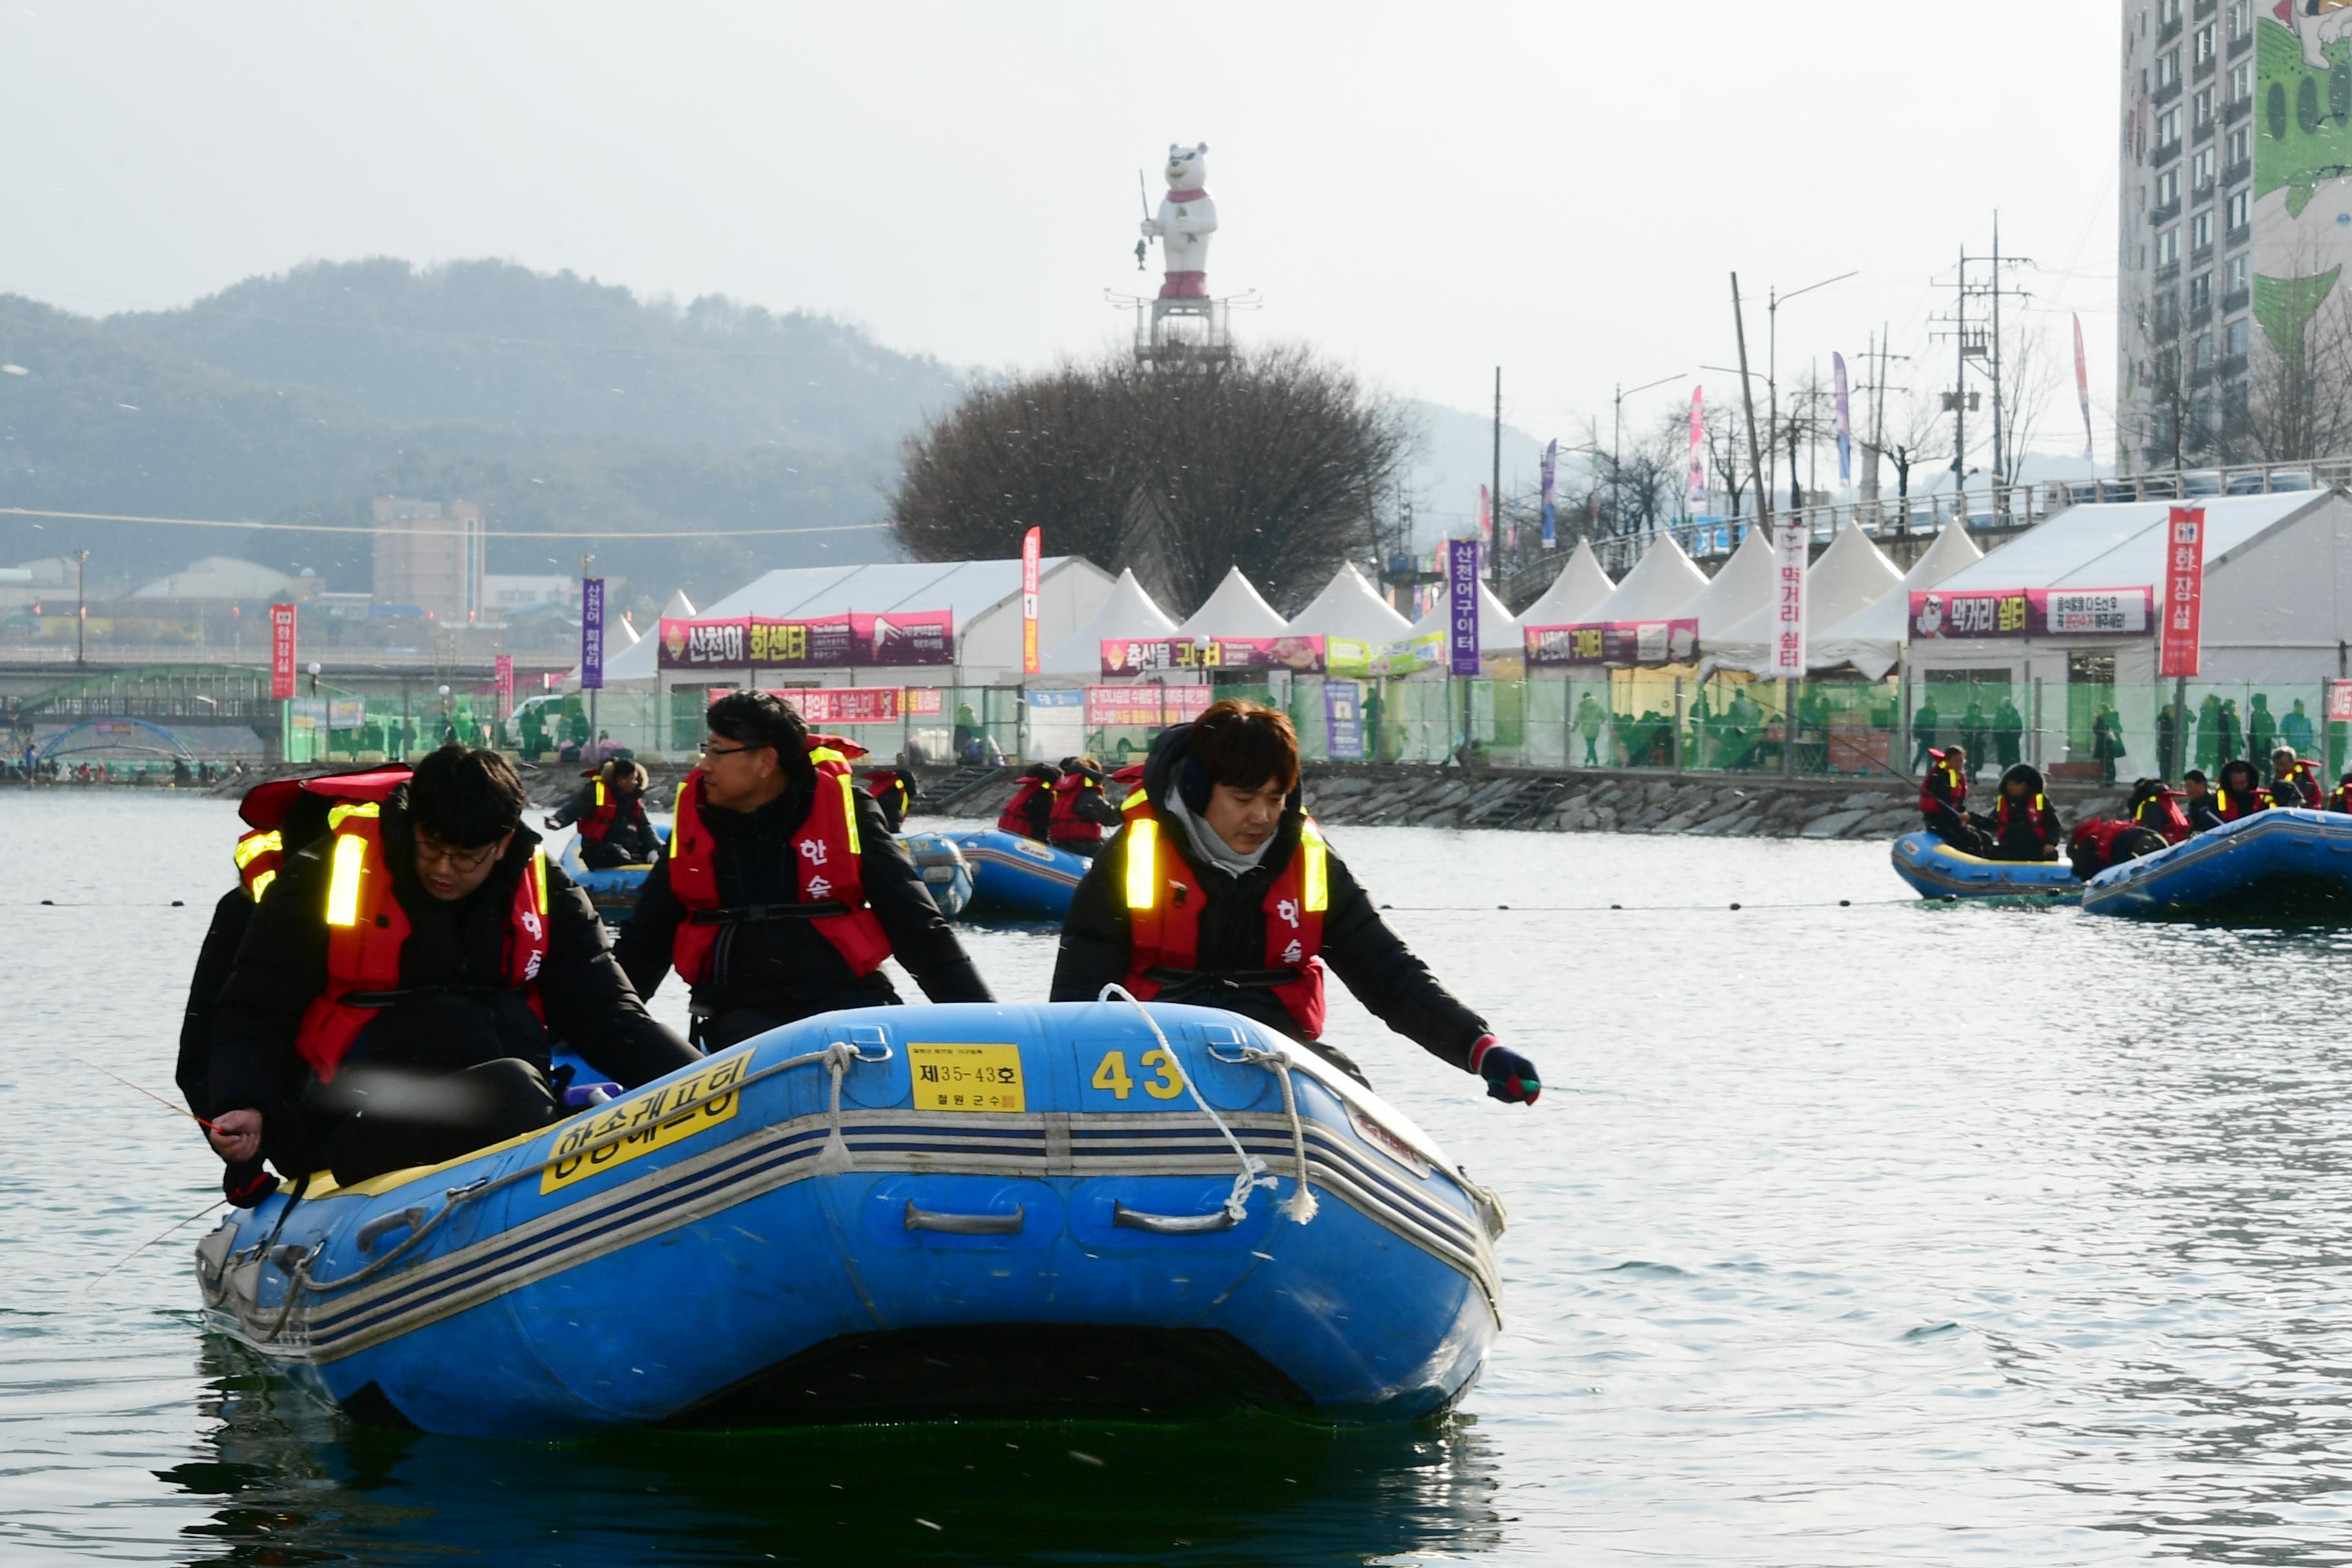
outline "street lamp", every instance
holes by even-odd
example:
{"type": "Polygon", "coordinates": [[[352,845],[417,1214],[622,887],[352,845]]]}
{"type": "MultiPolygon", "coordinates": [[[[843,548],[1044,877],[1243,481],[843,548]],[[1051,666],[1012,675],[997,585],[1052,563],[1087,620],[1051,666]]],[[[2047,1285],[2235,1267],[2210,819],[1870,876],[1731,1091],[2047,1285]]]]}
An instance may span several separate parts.
{"type": "MultiPolygon", "coordinates": [[[[1858,275],[1857,269],[1811,284],[1785,295],[1771,290],[1768,295],[1768,428],[1777,444],[1777,311],[1779,304],[1834,283],[1845,280],[1858,275]]],[[[1777,447],[1769,446],[1765,490],[1768,495],[1776,482],[1777,447]]]]}
{"type": "Polygon", "coordinates": [[[310,696],[314,699],[319,695],[319,678],[321,672],[321,665],[316,661],[311,661],[307,668],[310,679],[310,696]]]}

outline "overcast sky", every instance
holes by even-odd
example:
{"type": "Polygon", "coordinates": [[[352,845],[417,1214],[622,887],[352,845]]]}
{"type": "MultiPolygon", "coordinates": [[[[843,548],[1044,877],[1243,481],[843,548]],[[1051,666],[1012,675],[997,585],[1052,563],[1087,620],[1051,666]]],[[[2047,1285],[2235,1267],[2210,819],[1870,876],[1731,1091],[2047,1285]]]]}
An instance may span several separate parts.
{"type": "MultiPolygon", "coordinates": [[[[0,287],[88,313],[169,305],[310,258],[499,257],[684,298],[705,292],[851,318],[892,344],[969,365],[1022,365],[1097,348],[1123,329],[1103,293],[1157,286],[1134,269],[1139,165],[1157,190],[1167,143],[1205,140],[1222,226],[1210,260],[1213,290],[1263,296],[1243,331],[1320,342],[1392,391],[1481,410],[1503,365],[1506,417],[1541,437],[1608,429],[1612,389],[1684,371],[1727,399],[1736,362],[1727,273],[1751,293],[1749,348],[1761,374],[1764,291],[1861,272],[1781,310],[1782,375],[1842,349],[1860,379],[1866,332],[1891,321],[1900,384],[1948,385],[1951,345],[1928,341],[1961,245],[1984,249],[1999,207],[2005,247],[2040,263],[2016,275],[2048,326],[2055,392],[2035,446],[2080,451],[2066,312],[2081,311],[2103,461],[2112,408],[2118,9],[2108,0],[1751,0],[1317,5],[660,4],[136,5],[37,0],[0,12],[0,287]]],[[[1626,400],[1629,426],[1688,397],[1688,381],[1626,400]]]]}

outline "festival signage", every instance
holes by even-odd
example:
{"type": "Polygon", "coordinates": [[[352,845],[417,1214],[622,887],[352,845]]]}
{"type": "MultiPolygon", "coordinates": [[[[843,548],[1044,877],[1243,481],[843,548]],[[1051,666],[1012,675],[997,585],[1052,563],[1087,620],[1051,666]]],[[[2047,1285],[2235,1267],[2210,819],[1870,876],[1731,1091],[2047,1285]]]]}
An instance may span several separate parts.
{"type": "Polygon", "coordinates": [[[365,722],[365,698],[354,696],[322,700],[325,703],[325,728],[337,731],[349,731],[362,729],[365,722]]]}
{"type": "Polygon", "coordinates": [[[1090,686],[1086,689],[1086,726],[1090,730],[1115,728],[1160,728],[1197,719],[1209,707],[1213,694],[1206,685],[1165,686],[1147,684],[1129,686],[1090,686]]]}
{"type": "Polygon", "coordinates": [[[1652,666],[1689,663],[1697,657],[1699,623],[1692,617],[1654,621],[1596,623],[1523,627],[1526,661],[1529,667],[1652,666]]]}
{"type": "Polygon", "coordinates": [[[1024,674],[1039,673],[1038,622],[1042,529],[1033,526],[1024,532],[1022,553],[1023,668],[1024,674]]]}
{"type": "Polygon", "coordinates": [[[1436,668],[1447,663],[1447,633],[1433,632],[1408,638],[1381,643],[1338,637],[1326,637],[1326,674],[1352,679],[1406,677],[1425,669],[1436,668]]]}
{"type": "Polygon", "coordinates": [[[939,717],[944,714],[944,692],[939,688],[917,688],[906,689],[904,697],[904,711],[910,717],[939,717]]]}
{"type": "Polygon", "coordinates": [[[778,689],[771,693],[793,707],[808,723],[818,725],[849,725],[898,722],[905,713],[902,689],[884,687],[837,688],[778,689]]]}
{"type": "Polygon", "coordinates": [[[1480,673],[1479,605],[1478,586],[1479,543],[1475,541],[1449,541],[1446,546],[1447,644],[1451,674],[1475,676],[1480,673]]]}
{"type": "Polygon", "coordinates": [[[2352,680],[2340,679],[2329,682],[2326,702],[2326,719],[2331,722],[2352,722],[2352,680]]]}
{"type": "Polygon", "coordinates": [[[1542,548],[1549,552],[1557,548],[1555,479],[1559,441],[1554,437],[1547,446],[1540,465],[1540,510],[1542,548]]]}
{"type": "Polygon", "coordinates": [[[1976,639],[2102,636],[2137,637],[2149,635],[2155,625],[2153,590],[2146,586],[2127,588],[1953,591],[1915,591],[1909,595],[1910,635],[1919,639],[1976,639]]]}
{"type": "Polygon", "coordinates": [[[1366,752],[1360,684],[1352,680],[1327,679],[1324,685],[1328,755],[1334,760],[1360,760],[1366,752]]]}
{"type": "Polygon", "coordinates": [[[2165,679],[2183,679],[2199,675],[2201,662],[2201,592],[2204,563],[2204,511],[2202,508],[2173,508],[2168,516],[2166,564],[2166,604],[2159,646],[2158,676],[2165,679]]]}
{"type": "Polygon", "coordinates": [[[296,624],[296,606],[290,604],[273,604],[268,610],[271,637],[271,697],[279,700],[290,699],[295,695],[296,624]]]}
{"type": "Polygon", "coordinates": [[[755,617],[716,619],[664,618],[659,625],[659,666],[670,669],[822,668],[947,665],[954,659],[951,611],[855,614],[793,620],[755,617]]]}
{"type": "Polygon", "coordinates": [[[581,686],[583,690],[601,689],[604,683],[603,658],[605,607],[604,581],[599,578],[583,578],[582,603],[581,686]]]}
{"type": "Polygon", "coordinates": [[[496,657],[494,663],[494,689],[497,700],[496,706],[498,718],[502,723],[512,715],[515,689],[515,672],[512,656],[501,654],[496,657]]]}
{"type": "Polygon", "coordinates": [[[1775,537],[1774,621],[1768,655],[1769,667],[1764,673],[1773,679],[1802,680],[1806,674],[1806,594],[1811,530],[1805,522],[1784,518],[1775,537]]]}
{"type": "Polygon", "coordinates": [[[1325,668],[1325,638],[1311,637],[1104,639],[1100,645],[1101,673],[1108,677],[1209,670],[1287,669],[1298,674],[1321,673],[1325,668]]]}

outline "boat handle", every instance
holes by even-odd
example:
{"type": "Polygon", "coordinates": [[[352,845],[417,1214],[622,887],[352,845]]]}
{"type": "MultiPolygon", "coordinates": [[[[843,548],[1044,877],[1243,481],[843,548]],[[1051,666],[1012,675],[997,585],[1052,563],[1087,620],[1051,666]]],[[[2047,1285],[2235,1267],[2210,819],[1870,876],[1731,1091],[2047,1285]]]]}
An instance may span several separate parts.
{"type": "Polygon", "coordinates": [[[372,1252],[376,1242],[389,1233],[402,1229],[414,1229],[425,1222],[426,1212],[424,1208],[415,1206],[379,1215],[359,1227],[355,1237],[356,1246],[362,1254],[372,1252]]]}
{"type": "Polygon", "coordinates": [[[951,1235],[978,1236],[1016,1234],[1023,1229],[1025,1215],[1025,1205],[1019,1205],[1012,1214],[953,1214],[923,1210],[909,1199],[904,1209],[904,1228],[908,1231],[930,1231],[951,1235]]]}
{"type": "Polygon", "coordinates": [[[1206,1214],[1180,1215],[1163,1215],[1131,1209],[1114,1200],[1113,1226],[1119,1228],[1131,1228],[1160,1235],[1186,1235],[1213,1233],[1231,1228],[1238,1222],[1229,1211],[1222,1209],[1206,1214]]]}

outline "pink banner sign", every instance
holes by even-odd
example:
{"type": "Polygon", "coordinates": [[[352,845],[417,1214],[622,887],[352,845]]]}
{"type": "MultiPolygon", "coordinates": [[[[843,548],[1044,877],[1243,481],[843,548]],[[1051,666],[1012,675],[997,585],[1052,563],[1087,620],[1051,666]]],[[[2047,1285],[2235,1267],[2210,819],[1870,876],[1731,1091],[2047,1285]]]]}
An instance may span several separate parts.
{"type": "Polygon", "coordinates": [[[667,669],[821,668],[946,665],[953,663],[952,612],[857,614],[791,620],[754,617],[719,619],[663,618],[659,629],[659,665],[667,669]]]}
{"type": "Polygon", "coordinates": [[[1115,728],[1160,728],[1197,719],[1209,707],[1213,694],[1207,686],[1089,686],[1086,692],[1086,726],[1090,730],[1115,728]]]}
{"type": "Polygon", "coordinates": [[[1325,669],[1325,638],[1311,637],[1120,639],[1104,639],[1100,646],[1101,671],[1105,676],[1129,676],[1219,669],[1236,670],[1286,668],[1296,673],[1322,673],[1325,669]]]}
{"type": "Polygon", "coordinates": [[[1525,626],[1523,632],[1526,663],[1530,667],[1653,666],[1692,662],[1698,653],[1698,623],[1695,617],[1664,620],[1525,626]]]}
{"type": "Polygon", "coordinates": [[[1909,595],[1910,635],[1920,639],[2021,638],[2038,637],[2147,637],[2155,628],[2153,588],[1916,591],[1909,595]]]}
{"type": "Polygon", "coordinates": [[[2183,679],[2200,674],[2201,660],[2201,595],[2205,546],[2203,508],[2171,508],[2168,527],[2166,611],[2159,645],[2158,676],[2168,679],[2183,679]]]}
{"type": "Polygon", "coordinates": [[[851,725],[898,722],[906,710],[901,689],[861,687],[856,688],[792,689],[772,690],[772,694],[789,704],[811,725],[851,725]]]}

